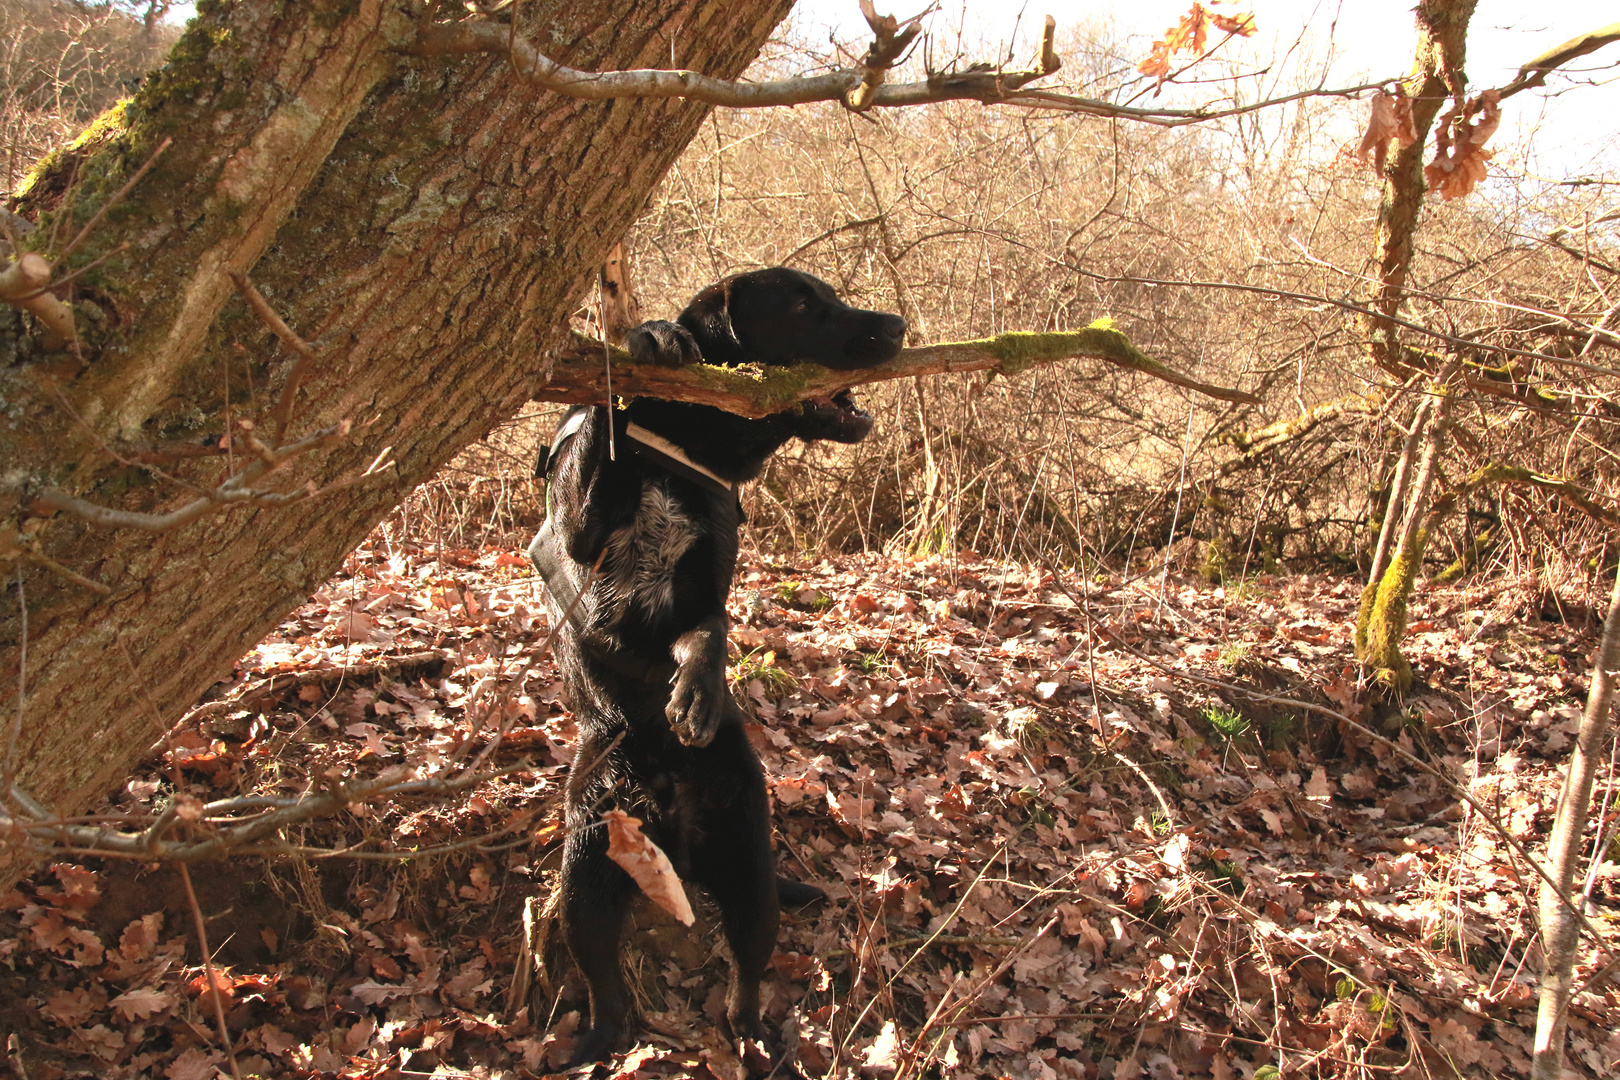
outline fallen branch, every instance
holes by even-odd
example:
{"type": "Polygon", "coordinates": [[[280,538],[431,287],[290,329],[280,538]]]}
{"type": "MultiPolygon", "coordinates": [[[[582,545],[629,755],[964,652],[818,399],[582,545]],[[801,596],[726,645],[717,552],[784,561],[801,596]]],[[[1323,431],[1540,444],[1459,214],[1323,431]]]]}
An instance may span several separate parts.
{"type": "MultiPolygon", "coordinates": [[[[378,677],[406,677],[435,674],[450,661],[449,655],[439,649],[399,656],[382,657],[372,661],[361,661],[349,665],[324,667],[301,671],[275,674],[244,690],[240,695],[199,705],[184,716],[174,727],[178,731],[201,721],[240,712],[262,712],[267,705],[288,691],[314,685],[325,686],[348,680],[360,681],[378,677]]],[[[153,750],[161,750],[165,743],[159,742],[153,750]]]]}
{"type": "Polygon", "coordinates": [[[46,850],[69,849],[111,857],[190,862],[232,854],[280,854],[293,850],[293,845],[270,838],[289,825],[335,814],[352,805],[413,795],[441,796],[460,792],[482,782],[533,767],[526,761],[487,773],[465,773],[456,777],[416,777],[406,766],[395,766],[366,781],[329,783],[293,797],[239,796],[206,803],[184,798],[176,798],[141,831],[122,830],[103,825],[63,821],[20,788],[11,786],[8,799],[0,802],[0,829],[20,834],[28,845],[46,850]],[[170,840],[167,835],[180,827],[190,832],[184,839],[170,840]]]}
{"type": "MultiPolygon", "coordinates": [[[[635,363],[626,351],[611,348],[614,393],[628,397],[652,397],[711,405],[739,415],[758,417],[785,410],[798,401],[846,388],[914,376],[979,371],[1013,375],[1035,365],[1083,357],[1103,360],[1226,401],[1255,404],[1260,400],[1247,392],[1205,383],[1154,360],[1137,350],[1125,335],[1103,321],[1079,331],[1044,333],[1007,333],[991,338],[906,349],[889,362],[867,368],[837,371],[811,364],[764,370],[750,366],[731,368],[700,364],[677,368],[635,363]]],[[[578,335],[557,355],[549,381],[534,392],[535,400],[588,404],[606,400],[601,342],[578,335]]]]}

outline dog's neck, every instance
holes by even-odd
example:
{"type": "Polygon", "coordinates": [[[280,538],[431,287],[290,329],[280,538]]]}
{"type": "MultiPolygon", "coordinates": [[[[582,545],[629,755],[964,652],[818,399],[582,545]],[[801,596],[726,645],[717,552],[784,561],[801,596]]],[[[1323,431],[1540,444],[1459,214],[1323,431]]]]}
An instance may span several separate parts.
{"type": "Polygon", "coordinates": [[[678,448],[695,464],[729,484],[738,484],[757,478],[768,457],[794,436],[784,424],[771,418],[749,419],[708,406],[643,398],[632,401],[626,411],[628,420],[678,448]]]}

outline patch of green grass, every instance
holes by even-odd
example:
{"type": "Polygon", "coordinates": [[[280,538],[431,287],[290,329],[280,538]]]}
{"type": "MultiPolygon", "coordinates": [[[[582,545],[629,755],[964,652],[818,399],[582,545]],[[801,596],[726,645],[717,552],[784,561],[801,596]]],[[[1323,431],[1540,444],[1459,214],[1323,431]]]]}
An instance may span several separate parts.
{"type": "Polygon", "coordinates": [[[1217,664],[1224,671],[1231,673],[1240,673],[1253,659],[1253,647],[1251,643],[1243,642],[1230,642],[1222,646],[1217,656],[1217,664]]]}
{"type": "Polygon", "coordinates": [[[772,594],[777,601],[783,605],[823,613],[833,605],[832,597],[814,588],[807,589],[803,582],[796,580],[787,580],[778,585],[772,594]],[[801,600],[801,595],[807,591],[813,594],[809,600],[801,600]]]}
{"type": "Polygon", "coordinates": [[[773,651],[756,649],[743,656],[732,670],[732,684],[745,692],[750,683],[757,680],[761,683],[765,696],[773,702],[794,691],[798,684],[797,678],[782,668],[774,665],[775,656],[773,651]]]}
{"type": "Polygon", "coordinates": [[[1251,575],[1247,577],[1234,577],[1223,580],[1222,586],[1229,600],[1240,602],[1250,602],[1261,598],[1266,593],[1257,575],[1251,575]]]}
{"type": "Polygon", "coordinates": [[[887,662],[881,653],[860,652],[844,662],[846,666],[865,675],[872,675],[880,671],[886,666],[887,662]]]}
{"type": "Polygon", "coordinates": [[[1249,720],[1236,710],[1228,706],[1211,704],[1205,707],[1202,713],[1203,720],[1223,743],[1229,745],[1247,735],[1250,730],[1249,720]]]}

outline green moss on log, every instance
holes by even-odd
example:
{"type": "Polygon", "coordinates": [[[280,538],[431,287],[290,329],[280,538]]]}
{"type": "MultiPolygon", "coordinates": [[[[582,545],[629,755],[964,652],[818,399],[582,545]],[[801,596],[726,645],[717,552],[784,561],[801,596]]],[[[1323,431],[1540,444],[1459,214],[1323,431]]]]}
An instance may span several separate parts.
{"type": "Polygon", "coordinates": [[[999,359],[996,370],[1003,375],[1015,375],[1034,366],[1082,355],[1099,356],[1132,368],[1163,376],[1171,373],[1168,368],[1137,350],[1123,333],[1116,329],[1113,319],[1105,317],[1078,331],[1040,333],[1034,332],[1009,332],[990,338],[950,343],[980,350],[999,359]]]}
{"type": "Polygon", "coordinates": [[[685,369],[695,382],[708,389],[745,396],[772,411],[780,411],[791,407],[803,397],[812,380],[827,373],[827,369],[819,365],[801,364],[790,367],[764,367],[752,364],[732,367],[699,363],[685,369]]]}

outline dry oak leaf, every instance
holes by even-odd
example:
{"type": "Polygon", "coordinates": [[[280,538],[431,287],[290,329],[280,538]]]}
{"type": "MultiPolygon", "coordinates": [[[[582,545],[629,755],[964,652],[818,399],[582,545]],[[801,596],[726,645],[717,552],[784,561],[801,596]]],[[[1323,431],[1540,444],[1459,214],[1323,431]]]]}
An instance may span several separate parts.
{"type": "Polygon", "coordinates": [[[213,1052],[205,1052],[195,1047],[182,1052],[169,1066],[164,1075],[170,1080],[209,1080],[217,1075],[216,1064],[223,1064],[223,1055],[213,1052]]]}
{"type": "Polygon", "coordinates": [[[1363,164],[1367,163],[1367,154],[1372,151],[1374,169],[1381,174],[1386,164],[1389,140],[1395,139],[1403,149],[1416,140],[1411,101],[1398,86],[1395,95],[1380,91],[1372,99],[1368,125],[1355,155],[1363,164]]]}
{"type": "Polygon", "coordinates": [[[98,903],[101,896],[99,875],[91,870],[71,864],[59,863],[51,867],[62,887],[60,892],[47,889],[40,889],[40,895],[54,905],[77,911],[87,911],[98,903]]]}
{"type": "Polygon", "coordinates": [[[1245,13],[1232,16],[1210,11],[1201,3],[1194,3],[1186,14],[1182,16],[1177,25],[1168,29],[1164,38],[1155,42],[1148,57],[1137,66],[1140,73],[1157,78],[1160,87],[1170,74],[1170,59],[1177,52],[1188,52],[1196,58],[1204,55],[1208,45],[1208,31],[1211,25],[1229,35],[1252,36],[1257,29],[1253,14],[1245,13]]]}
{"type": "Polygon", "coordinates": [[[109,1004],[126,1023],[147,1017],[171,1007],[177,1002],[172,994],[159,990],[145,989],[128,991],[112,999],[109,1004]]]}
{"type": "Polygon", "coordinates": [[[164,921],[164,913],[158,912],[145,915],[138,919],[131,921],[124,929],[119,939],[118,952],[125,959],[132,962],[142,961],[150,957],[155,950],[164,921]]]}
{"type": "Polygon", "coordinates": [[[641,820],[617,809],[604,812],[603,817],[609,836],[608,856],[628,874],[651,900],[688,926],[693,924],[694,916],[680,880],[666,854],[640,831],[641,820]]]}
{"type": "Polygon", "coordinates": [[[1425,168],[1425,180],[1430,190],[1438,192],[1444,201],[1467,196],[1486,175],[1486,163],[1494,154],[1484,146],[1500,124],[1499,94],[1495,89],[1486,91],[1467,104],[1460,114],[1456,106],[1447,112],[1436,127],[1436,157],[1425,168]]]}
{"type": "Polygon", "coordinates": [[[51,995],[40,1008],[41,1015],[62,1026],[71,1029],[76,1028],[88,1021],[95,1011],[105,1003],[104,994],[99,1001],[85,988],[73,988],[51,995]]]}
{"type": "Polygon", "coordinates": [[[899,1063],[899,1039],[893,1019],[886,1022],[871,1045],[866,1048],[863,1064],[863,1070],[895,1070],[899,1063]]]}

